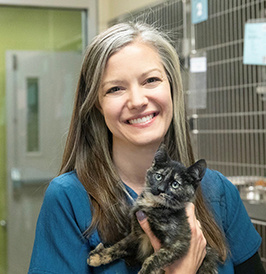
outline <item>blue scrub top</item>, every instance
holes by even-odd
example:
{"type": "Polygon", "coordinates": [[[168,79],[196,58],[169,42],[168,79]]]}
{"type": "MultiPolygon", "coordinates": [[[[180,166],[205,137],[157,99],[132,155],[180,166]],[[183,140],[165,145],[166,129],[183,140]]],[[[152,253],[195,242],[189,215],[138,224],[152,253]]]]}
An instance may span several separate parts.
{"type": "MultiPolygon", "coordinates": [[[[91,207],[89,197],[85,189],[77,177],[76,172],[74,171],[61,175],[52,181],[46,191],[43,203],[37,223],[35,239],[29,271],[28,273],[80,273],[99,273],[112,274],[116,273],[123,274],[136,274],[140,267],[130,268],[125,264],[124,260],[118,260],[108,265],[95,268],[89,267],[86,262],[88,253],[100,243],[99,235],[96,230],[87,240],[82,236],[84,231],[86,230],[91,222],[91,207]]],[[[261,243],[261,238],[253,226],[242,202],[236,187],[217,171],[207,170],[202,182],[202,191],[207,203],[212,210],[216,221],[223,230],[227,240],[230,252],[225,265],[219,265],[218,274],[227,274],[234,273],[234,266],[243,262],[255,254],[261,243]]],[[[126,186],[128,191],[135,200],[138,196],[133,190],[126,186]]]]}

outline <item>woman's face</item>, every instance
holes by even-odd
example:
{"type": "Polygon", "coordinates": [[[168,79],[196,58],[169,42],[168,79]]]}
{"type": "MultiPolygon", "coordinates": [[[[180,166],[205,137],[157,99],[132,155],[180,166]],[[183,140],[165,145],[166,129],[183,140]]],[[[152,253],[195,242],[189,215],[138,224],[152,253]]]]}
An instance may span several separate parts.
{"type": "Polygon", "coordinates": [[[104,73],[99,92],[99,96],[100,108],[105,120],[107,126],[113,135],[113,145],[124,145],[145,146],[151,144],[158,146],[163,139],[171,123],[173,110],[172,103],[170,85],[159,55],[151,46],[140,42],[133,42],[111,56],[107,63],[104,73]]]}

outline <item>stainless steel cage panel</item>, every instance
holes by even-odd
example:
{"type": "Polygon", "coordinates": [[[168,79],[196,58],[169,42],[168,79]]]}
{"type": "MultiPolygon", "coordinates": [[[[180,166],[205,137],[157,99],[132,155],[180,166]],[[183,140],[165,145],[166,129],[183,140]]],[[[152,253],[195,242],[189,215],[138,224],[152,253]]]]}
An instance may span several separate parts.
{"type": "Polygon", "coordinates": [[[196,140],[198,157],[205,158],[211,168],[217,169],[227,176],[248,175],[266,176],[266,170],[266,114],[266,102],[256,91],[258,86],[265,86],[265,66],[243,65],[244,27],[247,20],[265,17],[266,1],[251,1],[211,0],[208,7],[209,17],[207,21],[194,25],[195,43],[195,51],[206,51],[208,60],[207,79],[207,108],[203,110],[192,110],[193,115],[197,114],[197,133],[196,140]]]}

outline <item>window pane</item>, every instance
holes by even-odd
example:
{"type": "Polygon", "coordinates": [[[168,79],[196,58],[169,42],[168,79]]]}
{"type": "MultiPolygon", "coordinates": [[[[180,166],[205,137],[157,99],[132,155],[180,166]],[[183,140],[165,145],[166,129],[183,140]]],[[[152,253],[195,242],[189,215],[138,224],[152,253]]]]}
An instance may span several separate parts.
{"type": "Polygon", "coordinates": [[[36,78],[28,78],[27,81],[27,152],[35,152],[39,151],[39,96],[38,83],[38,79],[36,78]]]}

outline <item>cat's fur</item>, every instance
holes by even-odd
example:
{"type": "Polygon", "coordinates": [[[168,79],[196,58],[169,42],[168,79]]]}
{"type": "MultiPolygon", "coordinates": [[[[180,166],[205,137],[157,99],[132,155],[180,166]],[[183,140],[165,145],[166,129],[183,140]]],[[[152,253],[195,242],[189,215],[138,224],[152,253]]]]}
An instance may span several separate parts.
{"type": "MultiPolygon", "coordinates": [[[[170,159],[164,146],[161,146],[156,154],[151,168],[147,171],[146,180],[146,186],[142,194],[138,197],[131,213],[131,232],[128,236],[112,246],[107,248],[100,244],[90,253],[87,261],[90,266],[98,266],[102,264],[107,264],[117,259],[134,257],[143,265],[139,273],[143,274],[162,273],[164,268],[185,255],[188,251],[190,244],[191,233],[185,209],[187,203],[193,201],[195,192],[199,184],[205,173],[206,168],[206,164],[205,160],[200,160],[188,168],[177,162],[170,159]],[[154,252],[149,240],[136,219],[136,212],[141,210],[146,214],[151,229],[155,236],[160,240],[161,248],[158,252],[154,252]]],[[[201,266],[197,273],[216,273],[217,265],[217,254],[207,245],[207,254],[201,266]]]]}

